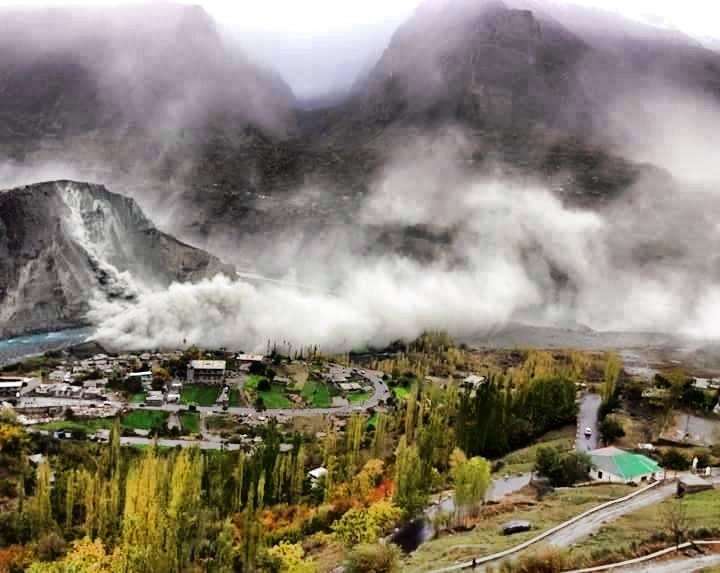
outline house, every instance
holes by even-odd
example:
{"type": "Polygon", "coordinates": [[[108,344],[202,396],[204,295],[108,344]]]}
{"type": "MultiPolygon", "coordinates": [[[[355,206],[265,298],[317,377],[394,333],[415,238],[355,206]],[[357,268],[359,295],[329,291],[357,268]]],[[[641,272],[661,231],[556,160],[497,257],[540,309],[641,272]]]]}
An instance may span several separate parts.
{"type": "Polygon", "coordinates": [[[129,373],[126,378],[128,381],[133,380],[139,380],[143,386],[150,385],[152,382],[153,376],[151,371],[144,371],[138,372],[129,373]]]}
{"type": "Polygon", "coordinates": [[[145,399],[145,403],[149,406],[162,406],[164,403],[164,397],[162,391],[149,391],[145,399]]]}
{"type": "Polygon", "coordinates": [[[311,483],[311,487],[314,488],[318,487],[320,479],[325,478],[328,473],[327,469],[323,467],[318,467],[309,471],[307,474],[309,478],[311,483]]]}
{"type": "Polygon", "coordinates": [[[359,392],[363,391],[363,387],[359,383],[355,382],[347,382],[343,383],[339,383],[338,385],[341,390],[345,392],[359,392]]]}
{"type": "Polygon", "coordinates": [[[702,378],[695,378],[692,384],[694,388],[701,390],[714,390],[720,388],[720,382],[716,380],[712,379],[702,378]]]}
{"type": "Polygon", "coordinates": [[[71,374],[63,369],[59,369],[53,371],[49,373],[48,378],[49,382],[60,383],[64,383],[62,382],[69,383],[72,379],[71,374]]]}
{"type": "Polygon", "coordinates": [[[241,353],[236,356],[236,359],[238,362],[245,363],[262,362],[264,359],[264,355],[258,354],[249,354],[241,353]]]}
{"type": "Polygon", "coordinates": [[[479,376],[474,374],[471,374],[463,379],[463,385],[467,388],[471,389],[475,389],[484,383],[487,379],[483,376],[479,376]]]}
{"type": "Polygon", "coordinates": [[[20,379],[4,378],[0,378],[0,400],[12,402],[18,399],[20,396],[22,388],[26,385],[26,381],[20,379]]]}
{"type": "Polygon", "coordinates": [[[650,481],[657,479],[662,468],[656,462],[646,456],[625,451],[615,447],[606,447],[589,452],[593,466],[590,472],[591,479],[595,481],[603,481],[615,483],[636,483],[650,481]]]}
{"type": "Polygon", "coordinates": [[[211,384],[220,384],[224,381],[226,366],[226,361],[222,360],[192,360],[188,366],[187,373],[187,380],[192,383],[211,384]]]}

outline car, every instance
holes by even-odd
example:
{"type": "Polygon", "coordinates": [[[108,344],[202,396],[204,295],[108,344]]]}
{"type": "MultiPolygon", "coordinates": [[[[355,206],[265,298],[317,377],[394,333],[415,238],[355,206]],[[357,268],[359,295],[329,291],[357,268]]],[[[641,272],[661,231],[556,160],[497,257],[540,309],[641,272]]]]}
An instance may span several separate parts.
{"type": "Polygon", "coordinates": [[[584,434],[586,438],[590,438],[592,435],[592,430],[590,427],[586,427],[584,431],[584,434]]]}

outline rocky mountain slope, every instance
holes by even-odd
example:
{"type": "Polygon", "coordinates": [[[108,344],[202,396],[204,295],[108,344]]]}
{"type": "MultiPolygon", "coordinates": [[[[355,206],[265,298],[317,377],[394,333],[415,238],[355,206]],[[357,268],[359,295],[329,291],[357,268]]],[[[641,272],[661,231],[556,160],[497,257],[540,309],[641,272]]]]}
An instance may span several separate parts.
{"type": "Polygon", "coordinates": [[[231,274],[234,270],[207,253],[180,242],[155,228],[133,200],[110,192],[104,186],[70,181],[54,181],[0,192],[0,336],[38,330],[49,330],[82,324],[92,296],[110,300],[118,298],[132,299],[142,288],[166,286],[173,281],[193,281],[223,272],[231,274]]]}
{"type": "MultiPolygon", "coordinates": [[[[540,180],[570,203],[595,206],[614,201],[643,175],[664,178],[655,168],[629,160],[607,135],[608,103],[625,93],[663,83],[720,97],[720,56],[686,37],[579,8],[571,8],[545,0],[425,0],[411,19],[396,32],[376,66],[359,80],[351,96],[327,109],[295,110],[293,96],[282,81],[226,48],[211,19],[200,8],[162,4],[152,8],[82,9],[3,13],[4,33],[0,38],[0,154],[12,158],[14,166],[56,164],[64,175],[99,180],[132,197],[177,236],[211,247],[254,241],[243,250],[248,266],[263,260],[263,241],[285,231],[302,247],[307,238],[328,237],[336,228],[358,226],[353,210],[367,196],[396,151],[421,136],[453,127],[466,137],[461,169],[477,174],[499,166],[507,173],[540,180]],[[318,190],[312,201],[298,201],[295,192],[302,188],[318,190]]],[[[422,230],[391,229],[402,245],[422,230]]]]}

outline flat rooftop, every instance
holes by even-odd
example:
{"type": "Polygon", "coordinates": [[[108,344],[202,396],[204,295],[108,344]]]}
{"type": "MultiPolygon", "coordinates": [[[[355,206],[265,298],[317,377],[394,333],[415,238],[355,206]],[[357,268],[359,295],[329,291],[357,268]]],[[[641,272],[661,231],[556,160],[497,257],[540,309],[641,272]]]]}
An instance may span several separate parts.
{"type": "Polygon", "coordinates": [[[226,361],[218,360],[195,360],[190,362],[190,365],[193,370],[225,370],[226,366],[226,361]]]}

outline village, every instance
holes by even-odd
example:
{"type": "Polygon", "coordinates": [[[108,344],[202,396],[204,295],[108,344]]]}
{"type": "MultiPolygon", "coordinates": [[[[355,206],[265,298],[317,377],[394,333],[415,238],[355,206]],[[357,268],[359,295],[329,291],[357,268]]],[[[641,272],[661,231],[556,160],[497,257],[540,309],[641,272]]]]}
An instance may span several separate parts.
{"type": "Polygon", "coordinates": [[[716,371],[677,364],[666,357],[602,352],[461,349],[452,346],[427,349],[417,342],[400,349],[341,356],[262,354],[196,348],[161,352],[111,353],[92,347],[47,354],[4,367],[0,379],[0,404],[11,411],[35,444],[27,459],[36,472],[66,448],[107,448],[115,442],[131,452],[158,448],[162,451],[195,450],[263,458],[269,449],[302,468],[304,496],[315,501],[331,499],[339,475],[351,480],[358,462],[341,469],[328,450],[351,456],[395,460],[387,480],[400,480],[401,446],[410,434],[421,444],[426,431],[442,449],[444,421],[452,431],[444,433],[468,456],[487,455],[488,478],[480,504],[468,510],[453,485],[453,470],[424,485],[421,505],[406,506],[414,519],[384,533],[404,551],[404,571],[433,572],[432,563],[473,568],[479,556],[492,562],[513,547],[569,547],[580,562],[594,562],[589,556],[601,539],[587,536],[598,531],[615,535],[612,523],[623,524],[638,512],[667,507],[672,499],[687,499],[716,508],[715,489],[720,483],[720,419],[718,403],[720,380],[716,371]],[[534,402],[524,391],[556,397],[534,402]],[[482,420],[500,411],[506,411],[489,427],[482,420]]]}
{"type": "Polygon", "coordinates": [[[86,439],[103,442],[108,440],[110,423],[117,415],[122,417],[124,430],[123,443],[130,445],[149,444],[155,437],[164,445],[197,446],[206,449],[251,449],[261,443],[262,438],[244,433],[215,432],[217,426],[228,426],[229,419],[249,428],[267,423],[270,418],[282,423],[296,416],[329,416],[339,428],[351,413],[385,408],[393,399],[380,373],[328,363],[310,370],[305,360],[274,361],[259,354],[221,353],[222,358],[189,359],[182,351],[166,352],[109,355],[102,352],[80,359],[70,356],[49,362],[52,367],[24,376],[0,376],[0,402],[16,410],[22,423],[31,431],[50,434],[59,439],[86,439]]]}

